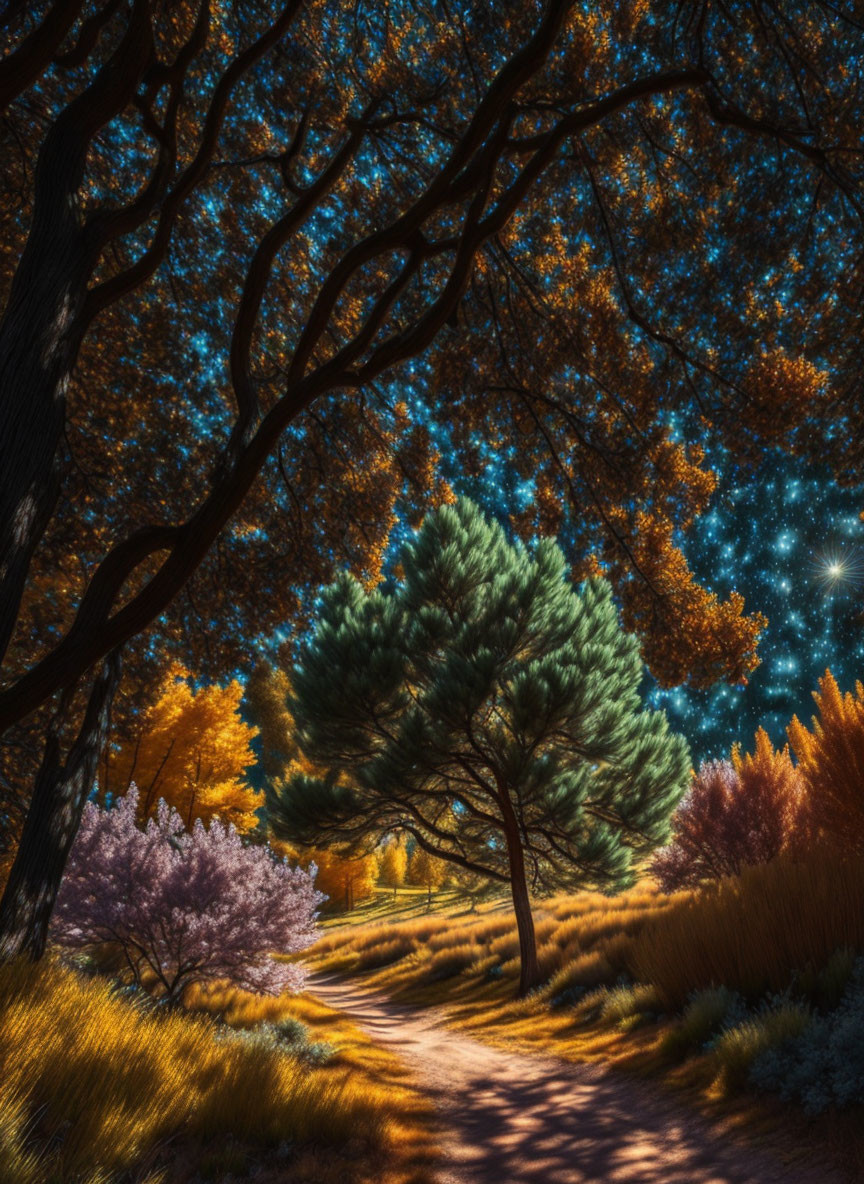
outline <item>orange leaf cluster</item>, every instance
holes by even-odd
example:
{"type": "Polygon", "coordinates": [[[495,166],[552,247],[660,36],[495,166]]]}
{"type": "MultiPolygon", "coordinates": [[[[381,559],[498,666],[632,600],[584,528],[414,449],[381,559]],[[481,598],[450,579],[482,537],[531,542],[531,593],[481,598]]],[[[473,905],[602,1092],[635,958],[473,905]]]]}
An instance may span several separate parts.
{"type": "Polygon", "coordinates": [[[743,595],[733,591],[724,601],[697,583],[680,547],[675,544],[673,524],[667,519],[639,512],[631,545],[634,563],[642,579],[630,579],[623,588],[623,618],[626,627],[644,637],[643,654],[653,673],[663,685],[675,685],[689,680],[692,685],[706,687],[721,679],[742,683],[758,664],[756,649],[759,637],[768,620],[760,613],[745,615],[743,595]]]}
{"type": "Polygon", "coordinates": [[[787,731],[804,782],[808,813],[813,829],[838,846],[859,852],[864,850],[864,685],[857,681],[855,692],[843,694],[829,668],[819,683],[819,690],[812,693],[820,715],[813,717],[810,731],[795,716],[787,731]]]}
{"type": "Polygon", "coordinates": [[[322,847],[303,851],[299,858],[299,863],[304,869],[314,862],[318,869],[315,881],[315,887],[329,897],[328,909],[351,911],[357,902],[374,894],[378,876],[378,859],[375,854],[357,855],[341,852],[329,847],[322,847]]]}

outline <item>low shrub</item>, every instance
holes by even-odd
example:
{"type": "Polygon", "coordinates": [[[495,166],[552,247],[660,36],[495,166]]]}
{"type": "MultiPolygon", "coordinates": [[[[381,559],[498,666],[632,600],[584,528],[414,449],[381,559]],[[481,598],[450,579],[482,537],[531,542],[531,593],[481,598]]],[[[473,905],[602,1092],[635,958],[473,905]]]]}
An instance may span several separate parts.
{"type": "Polygon", "coordinates": [[[819,1113],[831,1106],[840,1107],[864,1103],[864,959],[858,957],[838,1007],[828,1013],[813,1015],[804,1029],[793,1033],[783,1042],[761,1052],[754,1058],[750,1071],[750,1082],[757,1088],[779,1093],[784,1099],[799,1101],[809,1113],[819,1113]]]}
{"type": "Polygon", "coordinates": [[[692,993],[679,1022],[665,1036],[661,1047],[663,1052],[673,1056],[682,1055],[701,1049],[726,1025],[730,1026],[744,1019],[747,1010],[741,995],[723,986],[692,993]]]}
{"type": "Polygon", "coordinates": [[[263,1022],[251,1028],[223,1028],[217,1034],[218,1039],[241,1042],[252,1048],[259,1048],[267,1052],[282,1053],[308,1065],[324,1065],[334,1054],[335,1050],[327,1041],[311,1041],[308,1028],[299,1020],[289,1018],[275,1023],[263,1022]]]}
{"type": "Polygon", "coordinates": [[[805,1029],[811,1014],[807,1008],[786,998],[777,998],[758,1013],[723,1030],[715,1042],[713,1054],[717,1072],[716,1082],[727,1092],[738,1092],[746,1087],[752,1063],[762,1054],[798,1035],[805,1029]]]}
{"type": "Polygon", "coordinates": [[[655,988],[650,985],[637,984],[632,986],[620,985],[608,991],[602,1005],[601,1017],[608,1022],[617,1023],[642,1015],[647,1012],[656,1013],[659,1007],[659,998],[655,988]]]}

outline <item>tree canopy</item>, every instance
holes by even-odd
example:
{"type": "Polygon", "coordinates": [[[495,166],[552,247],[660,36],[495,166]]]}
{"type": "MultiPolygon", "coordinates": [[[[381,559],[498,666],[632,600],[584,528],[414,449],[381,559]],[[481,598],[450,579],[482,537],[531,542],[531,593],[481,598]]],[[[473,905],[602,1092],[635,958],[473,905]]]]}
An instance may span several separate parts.
{"type": "Polygon", "coordinates": [[[291,701],[299,748],[324,774],[296,773],[269,794],[269,819],[275,835],[308,844],[323,841],[364,843],[390,832],[408,834],[422,851],[511,887],[520,931],[524,990],[538,975],[527,891],[591,885],[620,888],[631,878],[634,853],[645,853],[665,838],[671,812],[687,785],[690,763],[686,742],[669,731],[664,713],[641,710],[639,690],[643,669],[636,640],[622,630],[607,582],[593,580],[578,593],[566,578],[566,562],[557,545],[544,539],[531,555],[466,499],[429,514],[418,534],[400,552],[403,582],[367,593],[352,576],[341,577],[326,593],[312,639],[303,647],[293,674],[291,701]]]}
{"type": "Polygon", "coordinates": [[[343,563],[371,586],[396,524],[449,497],[453,474],[500,473],[517,526],[560,535],[577,575],[604,571],[652,668],[663,683],[742,680],[754,666],[761,621],[735,592],[723,600],[694,579],[680,544],[713,490],[709,442],[722,437],[745,460],[761,442],[823,453],[843,480],[861,474],[860,399],[859,250],[861,134],[855,69],[864,41],[859,21],[835,3],[587,3],[300,0],[43,0],[5,5],[0,21],[6,52],[0,63],[0,227],[0,724],[10,776],[42,770],[39,816],[10,880],[16,949],[40,895],[50,896],[30,853],[38,835],[61,868],[69,843],[58,816],[68,806],[72,834],[82,805],[70,785],[98,759],[124,654],[131,677],[166,651],[207,677],[224,676],[343,563]]]}

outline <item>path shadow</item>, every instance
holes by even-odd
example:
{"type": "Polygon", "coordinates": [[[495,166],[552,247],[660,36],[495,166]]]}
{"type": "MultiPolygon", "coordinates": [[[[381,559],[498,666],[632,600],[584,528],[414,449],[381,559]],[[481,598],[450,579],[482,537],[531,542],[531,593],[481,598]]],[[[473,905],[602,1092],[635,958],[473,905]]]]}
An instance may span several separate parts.
{"type": "Polygon", "coordinates": [[[416,1012],[352,984],[318,977],[309,990],[350,1014],[370,1035],[400,1053],[440,1112],[446,1162],[440,1177],[442,1184],[840,1184],[841,1177],[830,1164],[792,1164],[730,1140],[702,1117],[686,1109],[652,1085],[598,1065],[581,1065],[511,1051],[479,1042],[461,1032],[445,1029],[434,1012],[416,1012]]]}

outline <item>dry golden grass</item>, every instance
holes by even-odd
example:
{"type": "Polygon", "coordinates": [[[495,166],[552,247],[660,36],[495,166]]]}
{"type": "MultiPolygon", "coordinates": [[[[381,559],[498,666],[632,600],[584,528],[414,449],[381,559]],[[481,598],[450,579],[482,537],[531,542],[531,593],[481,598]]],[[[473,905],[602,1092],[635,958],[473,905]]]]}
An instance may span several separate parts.
{"type": "MultiPolygon", "coordinates": [[[[796,975],[800,983],[827,964],[836,949],[864,950],[864,859],[843,858],[830,849],[816,849],[800,859],[783,857],[703,889],[664,895],[650,880],[614,898],[590,891],[536,902],[535,915],[539,959],[546,984],[540,995],[546,1001],[569,989],[612,986],[622,974],[656,988],[665,1009],[680,1009],[692,992],[723,984],[753,999],[785,989],[796,975]]],[[[495,988],[505,998],[513,992],[518,974],[518,943],[514,919],[505,901],[469,913],[451,898],[443,909],[421,916],[364,923],[357,918],[329,930],[309,954],[320,970],[345,974],[369,973],[379,986],[423,1002],[461,994],[466,976],[476,988],[490,970],[501,976],[495,988]]]]}
{"type": "Polygon", "coordinates": [[[224,1013],[229,1023],[241,1026],[293,1016],[308,1025],[314,1038],[333,1043],[337,1054],[324,1066],[312,1068],[275,1049],[216,1037],[217,1026],[204,1014],[154,1014],[113,995],[105,979],[85,979],[55,963],[0,967],[0,1178],[7,1184],[44,1184],[44,1180],[96,1184],[134,1170],[136,1180],[183,1182],[201,1172],[214,1181],[226,1177],[240,1158],[263,1168],[260,1180],[283,1178],[290,1165],[292,1181],[426,1184],[434,1150],[429,1134],[430,1114],[397,1060],[319,1002],[303,997],[258,998],[232,991],[199,993],[198,1007],[224,1013]],[[170,1160],[170,1178],[162,1167],[170,1160]]]}
{"type": "MultiPolygon", "coordinates": [[[[626,952],[652,917],[661,916],[678,898],[664,896],[653,883],[646,882],[614,898],[593,891],[555,897],[535,904],[539,958],[548,981],[543,989],[522,1002],[515,998],[519,972],[515,920],[506,902],[482,906],[476,914],[458,908],[458,901],[449,901],[445,909],[420,917],[368,924],[348,923],[332,929],[306,954],[315,968],[327,973],[362,974],[367,985],[420,1006],[446,1005],[449,1023],[489,1041],[532,1051],[550,1051],[573,1060],[604,1061],[622,1059],[636,1063],[657,1041],[653,1034],[634,1032],[625,1040],[610,1007],[599,1025],[588,1021],[592,1009],[552,1008],[549,1003],[569,988],[589,989],[612,984],[627,967],[626,952]]],[[[605,997],[593,1009],[600,1017],[605,997]]]]}
{"type": "MultiPolygon", "coordinates": [[[[308,955],[319,970],[343,974],[376,972],[374,978],[382,987],[418,996],[418,992],[464,970],[481,974],[489,967],[500,966],[511,995],[518,977],[518,939],[513,913],[507,901],[497,901],[480,907],[476,913],[469,912],[457,898],[449,898],[439,910],[423,915],[363,922],[360,918],[345,918],[339,927],[330,927],[308,955]]],[[[578,984],[590,987],[613,980],[628,968],[627,955],[633,940],[652,918],[667,911],[681,896],[666,896],[649,882],[613,898],[594,891],[552,898],[534,906],[538,954],[545,977],[550,981],[547,993],[557,994],[566,987],[578,984]]]]}
{"type": "MultiPolygon", "coordinates": [[[[680,1056],[670,1056],[670,1038],[681,1025],[675,1014],[691,991],[719,983],[754,997],[795,983],[804,992],[809,977],[825,994],[824,971],[837,947],[848,947],[839,961],[849,966],[849,949],[864,950],[864,863],[839,865],[836,855],[818,851],[798,866],[781,860],[708,890],[665,895],[649,880],[614,898],[590,891],[535,903],[540,962],[547,980],[542,988],[524,1000],[515,999],[518,971],[515,923],[509,910],[498,907],[472,916],[450,904],[445,912],[385,924],[347,924],[332,929],[309,953],[315,967],[328,972],[362,974],[367,985],[416,1005],[445,1007],[448,1024],[495,1044],[585,1062],[598,1062],[662,1082],[698,1108],[748,1137],[781,1125],[789,1139],[797,1138],[782,1103],[742,1095],[742,1070],[756,1046],[779,1037],[799,1018],[794,1008],[735,1029],[719,1051],[705,1052],[689,1043],[680,1056]],[[636,985],[618,986],[622,974],[636,985]]],[[[824,1123],[804,1139],[825,1140],[824,1123]]]]}
{"type": "Polygon", "coordinates": [[[842,858],[832,851],[823,848],[798,861],[782,857],[766,865],[746,869],[740,877],[727,879],[702,892],[680,895],[671,908],[649,923],[634,942],[628,958],[634,977],[654,984],[669,1007],[680,1007],[692,991],[722,984],[752,997],[786,989],[795,973],[822,968],[839,947],[864,951],[864,859],[842,858]]]}

